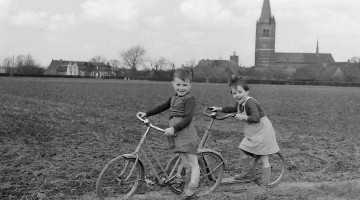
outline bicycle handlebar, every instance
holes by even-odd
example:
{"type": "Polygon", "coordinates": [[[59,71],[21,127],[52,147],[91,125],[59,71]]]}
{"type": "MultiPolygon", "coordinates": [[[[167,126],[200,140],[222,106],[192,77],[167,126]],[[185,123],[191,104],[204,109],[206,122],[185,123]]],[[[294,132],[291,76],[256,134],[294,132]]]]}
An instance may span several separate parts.
{"type": "Polygon", "coordinates": [[[235,114],[233,113],[225,115],[220,117],[219,115],[218,117],[217,111],[213,111],[211,109],[210,107],[206,107],[204,110],[203,115],[204,113],[204,115],[217,120],[222,120],[226,119],[230,117],[235,117],[235,114]],[[212,112],[211,113],[205,112],[208,110],[212,111],[212,112]]]}
{"type": "Polygon", "coordinates": [[[150,126],[150,127],[162,132],[165,132],[165,130],[156,126],[151,124],[148,119],[145,119],[140,116],[140,113],[137,113],[136,116],[139,120],[143,122],[145,125],[150,126]]]}

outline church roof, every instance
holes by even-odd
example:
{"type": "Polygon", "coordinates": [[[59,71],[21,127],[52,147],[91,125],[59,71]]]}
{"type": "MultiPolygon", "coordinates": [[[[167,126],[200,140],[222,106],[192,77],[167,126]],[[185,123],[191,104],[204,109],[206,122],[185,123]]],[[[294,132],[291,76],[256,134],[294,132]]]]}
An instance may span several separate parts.
{"type": "Polygon", "coordinates": [[[271,10],[269,0],[264,0],[262,8],[261,15],[259,21],[261,23],[269,23],[271,19],[271,10]]]}
{"type": "Polygon", "coordinates": [[[325,63],[330,63],[335,61],[330,53],[321,53],[315,54],[317,53],[292,53],[280,52],[276,52],[275,55],[275,62],[278,63],[297,63],[306,64],[325,63]]]}

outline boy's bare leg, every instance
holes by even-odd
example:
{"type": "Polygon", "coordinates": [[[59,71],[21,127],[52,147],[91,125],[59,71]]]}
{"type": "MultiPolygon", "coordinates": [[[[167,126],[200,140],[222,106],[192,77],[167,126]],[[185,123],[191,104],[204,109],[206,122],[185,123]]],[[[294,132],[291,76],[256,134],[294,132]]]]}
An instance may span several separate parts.
{"type": "Polygon", "coordinates": [[[190,181],[188,185],[187,189],[185,193],[186,196],[192,196],[196,192],[200,178],[200,168],[198,163],[198,159],[197,155],[191,154],[186,154],[187,160],[188,158],[188,163],[191,170],[191,176],[190,181]]]}
{"type": "Polygon", "coordinates": [[[188,164],[188,160],[185,154],[184,153],[180,153],[180,154],[182,161],[180,165],[184,165],[182,166],[185,167],[186,171],[185,172],[184,181],[185,183],[183,193],[184,194],[186,193],[188,186],[191,180],[191,169],[189,165],[188,164]]]}

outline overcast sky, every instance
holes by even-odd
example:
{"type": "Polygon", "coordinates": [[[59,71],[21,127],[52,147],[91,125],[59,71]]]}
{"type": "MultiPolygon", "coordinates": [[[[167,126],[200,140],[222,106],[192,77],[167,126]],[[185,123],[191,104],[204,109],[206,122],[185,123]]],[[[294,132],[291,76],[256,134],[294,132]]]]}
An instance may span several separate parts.
{"type": "MultiPolygon", "coordinates": [[[[52,59],[58,59],[80,61],[88,61],[93,57],[99,55],[109,59],[120,59],[120,53],[134,45],[141,45],[147,50],[149,58],[156,59],[164,57],[179,66],[193,60],[197,62],[202,59],[221,59],[228,60],[230,55],[235,51],[239,58],[240,65],[249,67],[254,65],[255,33],[256,22],[260,17],[263,0],[0,0],[0,61],[9,56],[31,54],[35,60],[47,68],[52,59]]],[[[309,1],[279,0],[270,0],[271,11],[276,20],[276,52],[310,52],[315,53],[317,38],[319,42],[320,53],[331,53],[336,62],[346,61],[354,56],[360,56],[360,0],[313,0],[309,1]]]]}

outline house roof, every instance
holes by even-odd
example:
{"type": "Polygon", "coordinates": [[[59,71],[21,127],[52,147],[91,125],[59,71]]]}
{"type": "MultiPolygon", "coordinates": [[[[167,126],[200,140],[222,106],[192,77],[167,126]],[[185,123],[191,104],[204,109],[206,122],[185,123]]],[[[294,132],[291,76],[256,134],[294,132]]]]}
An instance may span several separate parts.
{"type": "Polygon", "coordinates": [[[79,61],[59,60],[52,60],[49,67],[46,71],[45,74],[54,74],[58,72],[66,72],[69,64],[74,65],[76,64],[78,66],[79,70],[88,70],[89,68],[92,70],[107,71],[111,71],[112,67],[111,66],[104,63],[96,62],[79,61]]]}
{"type": "Polygon", "coordinates": [[[194,68],[194,76],[197,77],[205,77],[209,76],[212,78],[227,78],[232,74],[239,74],[239,72],[240,68],[235,63],[228,60],[204,60],[204,59],[199,61],[198,65],[194,68]]]}
{"type": "Polygon", "coordinates": [[[297,63],[306,64],[325,63],[330,63],[335,61],[330,53],[317,53],[319,54],[313,53],[290,53],[276,52],[275,55],[275,62],[278,63],[297,63]]]}

